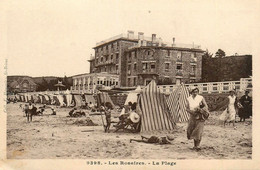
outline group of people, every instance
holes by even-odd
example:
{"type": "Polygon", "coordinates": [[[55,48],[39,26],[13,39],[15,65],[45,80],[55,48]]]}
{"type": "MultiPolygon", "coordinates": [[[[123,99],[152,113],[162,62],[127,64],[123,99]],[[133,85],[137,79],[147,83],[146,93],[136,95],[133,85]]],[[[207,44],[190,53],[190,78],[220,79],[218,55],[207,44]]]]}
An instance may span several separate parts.
{"type": "MultiPolygon", "coordinates": [[[[186,109],[189,114],[190,112],[190,117],[187,130],[187,138],[189,139],[193,139],[194,141],[194,145],[193,149],[198,150],[200,150],[200,144],[202,137],[205,121],[209,116],[209,113],[207,104],[203,96],[199,95],[199,89],[194,87],[191,91],[191,95],[187,98],[187,104],[186,109]]],[[[231,90],[229,95],[228,98],[228,102],[226,110],[223,113],[220,117],[223,121],[224,123],[224,127],[227,122],[232,122],[234,127],[235,127],[235,118],[237,113],[237,111],[240,118],[240,121],[245,121],[245,119],[252,115],[252,100],[250,96],[248,95],[250,91],[245,91],[245,95],[240,98],[240,100],[238,100],[235,94],[235,90],[231,90]]]]}
{"type": "Polygon", "coordinates": [[[224,122],[224,128],[226,124],[226,123],[231,122],[233,123],[233,127],[235,128],[236,116],[237,114],[240,118],[240,122],[245,121],[245,119],[250,118],[251,115],[252,117],[252,99],[249,95],[249,91],[245,91],[245,95],[243,95],[239,100],[237,97],[235,93],[235,90],[231,90],[230,93],[230,95],[228,97],[228,105],[227,107],[221,115],[220,118],[220,120],[224,122]]]}
{"type": "MultiPolygon", "coordinates": [[[[32,116],[35,115],[43,115],[43,114],[45,110],[46,108],[47,110],[46,104],[45,104],[42,106],[38,108],[30,101],[29,102],[29,103],[24,105],[23,107],[21,103],[19,107],[22,108],[23,112],[24,112],[28,122],[32,121],[32,116]]],[[[51,111],[52,111],[51,115],[56,115],[56,110],[52,107],[51,106],[51,111]]]]}
{"type": "MultiPolygon", "coordinates": [[[[202,138],[205,122],[208,118],[210,114],[205,98],[199,94],[199,89],[195,87],[190,91],[191,95],[187,98],[187,102],[186,109],[190,116],[187,129],[187,136],[188,140],[194,140],[194,146],[192,149],[197,151],[201,150],[200,145],[202,138]]],[[[228,98],[228,102],[227,107],[221,117],[224,117],[223,121],[225,126],[226,123],[231,121],[235,127],[235,117],[237,113],[240,117],[240,121],[244,121],[252,115],[252,98],[248,95],[250,91],[245,91],[245,95],[244,95],[238,100],[235,94],[235,90],[231,90],[228,98]]],[[[130,142],[134,141],[139,142],[149,143],[164,144],[170,144],[174,138],[168,137],[170,136],[162,137],[152,136],[149,138],[141,136],[141,140],[134,139],[130,139],[130,142]]]]}
{"type": "Polygon", "coordinates": [[[115,132],[121,129],[126,129],[128,126],[135,131],[139,131],[138,130],[140,127],[140,116],[136,111],[137,104],[136,102],[132,103],[133,102],[128,102],[128,105],[123,106],[123,107],[119,116],[119,122],[115,125],[113,126],[117,128],[116,129],[115,132]]]}

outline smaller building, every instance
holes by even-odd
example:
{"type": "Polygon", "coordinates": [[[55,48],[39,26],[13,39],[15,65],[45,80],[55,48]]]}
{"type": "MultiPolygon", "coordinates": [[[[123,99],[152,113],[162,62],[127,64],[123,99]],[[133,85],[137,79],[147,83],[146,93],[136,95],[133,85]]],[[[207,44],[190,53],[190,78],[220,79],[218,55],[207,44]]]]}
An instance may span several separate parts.
{"type": "Polygon", "coordinates": [[[9,93],[13,93],[28,92],[32,92],[36,91],[36,89],[37,85],[36,85],[31,77],[27,76],[8,76],[7,79],[7,92],[9,93]]]}
{"type": "Polygon", "coordinates": [[[119,84],[119,75],[114,74],[110,74],[106,72],[101,72],[103,73],[88,73],[72,76],[73,81],[73,85],[71,87],[71,92],[75,94],[81,94],[85,93],[92,94],[97,92],[97,90],[104,89],[109,89],[113,87],[117,87],[119,84]]]}

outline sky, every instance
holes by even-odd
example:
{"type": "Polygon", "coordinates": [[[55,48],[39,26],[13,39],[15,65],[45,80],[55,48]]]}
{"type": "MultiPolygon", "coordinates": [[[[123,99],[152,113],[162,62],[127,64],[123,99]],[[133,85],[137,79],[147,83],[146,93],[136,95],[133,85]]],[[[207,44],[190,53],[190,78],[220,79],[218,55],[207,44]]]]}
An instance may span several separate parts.
{"type": "Polygon", "coordinates": [[[31,0],[24,0],[22,1],[8,1],[4,12],[6,26],[7,52],[8,75],[48,76],[70,76],[89,72],[89,65],[88,60],[91,54],[94,55],[93,47],[100,41],[131,30],[138,32],[144,32],[145,36],[150,36],[154,33],[167,42],[171,42],[174,36],[176,43],[199,44],[203,50],[208,49],[210,53],[215,53],[219,49],[225,50],[226,55],[241,54],[252,54],[252,39],[254,38],[252,33],[255,21],[254,8],[256,1],[228,0],[229,1],[215,0],[191,0],[159,0],[161,1],[147,0],[92,0],[47,0],[43,1],[31,0]]]}

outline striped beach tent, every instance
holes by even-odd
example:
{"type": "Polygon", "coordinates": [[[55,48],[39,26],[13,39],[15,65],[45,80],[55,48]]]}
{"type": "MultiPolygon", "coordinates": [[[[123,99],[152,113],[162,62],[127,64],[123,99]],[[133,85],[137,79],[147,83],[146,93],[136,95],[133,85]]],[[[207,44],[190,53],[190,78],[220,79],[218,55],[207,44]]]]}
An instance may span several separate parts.
{"type": "Polygon", "coordinates": [[[104,104],[108,102],[111,103],[113,108],[115,108],[115,106],[110,97],[108,94],[109,93],[103,92],[99,92],[97,95],[97,99],[98,101],[97,102],[99,107],[103,102],[104,104]]]}
{"type": "Polygon", "coordinates": [[[175,91],[170,94],[167,100],[167,104],[170,111],[171,115],[175,122],[185,122],[189,120],[189,114],[186,110],[186,105],[187,99],[189,96],[189,91],[187,87],[183,84],[181,84],[175,91]]]}
{"type": "Polygon", "coordinates": [[[59,102],[59,105],[62,106],[63,106],[64,102],[64,100],[63,95],[59,94],[57,95],[56,95],[59,102]]]}
{"type": "Polygon", "coordinates": [[[53,95],[53,100],[55,101],[55,105],[60,105],[59,99],[58,99],[57,95],[53,95]]]}
{"type": "Polygon", "coordinates": [[[82,99],[81,95],[78,95],[77,94],[73,95],[73,97],[75,102],[75,106],[78,107],[82,106],[82,99]]]}
{"type": "Polygon", "coordinates": [[[67,107],[71,106],[72,100],[72,95],[70,94],[66,94],[65,97],[66,97],[66,101],[67,107]]]}
{"type": "Polygon", "coordinates": [[[94,104],[96,103],[96,101],[93,95],[84,95],[85,96],[85,100],[89,105],[90,101],[93,105],[94,104]]]}
{"type": "Polygon", "coordinates": [[[171,117],[169,112],[167,108],[166,99],[164,94],[160,92],[154,80],[149,84],[149,85],[142,90],[140,94],[140,98],[138,100],[138,107],[137,111],[140,112],[141,116],[141,132],[147,131],[160,130],[173,130],[175,125],[174,121],[171,117]]]}

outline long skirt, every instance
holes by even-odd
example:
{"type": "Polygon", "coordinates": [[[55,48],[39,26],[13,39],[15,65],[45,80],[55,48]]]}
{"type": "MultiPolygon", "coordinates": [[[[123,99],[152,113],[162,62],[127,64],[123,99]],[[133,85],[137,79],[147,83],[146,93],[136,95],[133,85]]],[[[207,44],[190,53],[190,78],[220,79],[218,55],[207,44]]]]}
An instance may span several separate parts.
{"type": "Polygon", "coordinates": [[[200,119],[198,121],[194,116],[190,116],[190,117],[187,130],[187,138],[189,139],[193,139],[199,141],[197,140],[201,140],[203,132],[204,126],[205,121],[200,119]]]}

